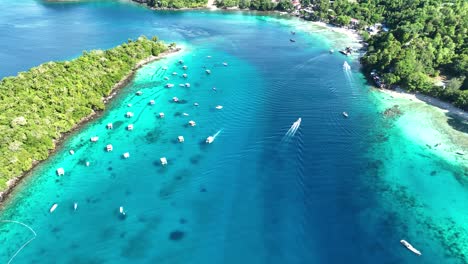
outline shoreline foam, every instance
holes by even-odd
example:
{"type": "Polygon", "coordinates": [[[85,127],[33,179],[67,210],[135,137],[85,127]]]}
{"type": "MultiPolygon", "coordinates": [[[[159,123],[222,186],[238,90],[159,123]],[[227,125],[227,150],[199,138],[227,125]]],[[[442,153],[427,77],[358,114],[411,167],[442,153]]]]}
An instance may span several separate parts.
{"type": "MultiPolygon", "coordinates": [[[[53,149],[49,151],[49,155],[46,159],[39,161],[34,161],[31,168],[18,176],[8,180],[6,189],[1,191],[0,192],[0,205],[6,201],[12,192],[22,181],[26,177],[41,163],[47,161],[50,157],[52,155],[61,149],[66,139],[72,134],[78,131],[91,121],[100,117],[105,110],[101,111],[94,111],[89,115],[78,122],[71,130],[60,135],[59,139],[53,141],[54,145],[53,149]]],[[[110,103],[120,90],[130,83],[139,69],[145,65],[150,63],[167,57],[183,50],[183,47],[178,47],[174,49],[170,49],[156,56],[151,56],[140,61],[130,70],[130,72],[111,88],[109,95],[102,99],[105,105],[106,104],[110,103]]]]}

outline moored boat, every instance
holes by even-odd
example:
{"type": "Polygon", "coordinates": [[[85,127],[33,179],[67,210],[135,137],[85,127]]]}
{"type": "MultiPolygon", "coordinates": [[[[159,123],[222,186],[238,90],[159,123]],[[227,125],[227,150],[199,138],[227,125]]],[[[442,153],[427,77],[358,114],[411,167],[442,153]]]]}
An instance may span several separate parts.
{"type": "Polygon", "coordinates": [[[400,243],[404,245],[407,249],[411,251],[415,254],[420,256],[421,254],[422,256],[422,253],[411,245],[410,243],[405,240],[401,240],[400,243]]]}
{"type": "Polygon", "coordinates": [[[49,212],[52,213],[55,211],[58,206],[57,202],[56,204],[55,202],[50,209],[49,212]]]}
{"type": "Polygon", "coordinates": [[[349,116],[347,112],[344,112],[342,113],[344,117],[348,118],[349,116]]]}
{"type": "Polygon", "coordinates": [[[214,140],[214,137],[213,136],[209,136],[208,138],[207,136],[206,142],[207,144],[211,144],[214,140]]]}

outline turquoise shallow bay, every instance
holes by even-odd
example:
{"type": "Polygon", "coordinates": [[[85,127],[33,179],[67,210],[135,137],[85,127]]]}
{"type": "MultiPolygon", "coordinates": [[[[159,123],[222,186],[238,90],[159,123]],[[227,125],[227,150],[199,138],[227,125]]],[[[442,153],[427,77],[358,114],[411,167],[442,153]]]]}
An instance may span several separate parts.
{"type": "MultiPolygon", "coordinates": [[[[367,86],[355,58],[350,58],[351,72],[343,72],[344,56],[327,52],[348,44],[350,40],[340,34],[294,19],[238,13],[204,12],[154,12],[129,3],[108,1],[77,4],[46,4],[30,0],[16,3],[0,0],[0,8],[10,11],[0,18],[0,50],[9,50],[0,54],[0,61],[9,61],[10,65],[0,65],[0,76],[7,76],[49,60],[75,58],[83,49],[108,48],[143,34],[183,44],[183,51],[152,63],[139,70],[133,81],[119,93],[102,116],[69,137],[60,150],[31,173],[3,206],[0,218],[25,222],[36,231],[37,237],[15,257],[13,263],[412,263],[468,263],[467,159],[453,155],[455,149],[466,150],[467,135],[450,129],[443,113],[426,106],[381,94],[367,86]],[[396,119],[383,118],[382,111],[395,104],[399,104],[405,115],[396,119]],[[419,259],[400,246],[399,239],[406,239],[424,253],[419,259]],[[300,116],[303,123],[293,138],[284,138],[288,129],[300,116]],[[213,145],[204,144],[205,138],[220,131],[213,145]],[[426,144],[433,145],[435,140],[443,142],[441,150],[429,149],[426,144]],[[118,206],[124,206],[128,216],[124,221],[118,214],[118,206]],[[58,178],[54,171],[63,166],[67,175],[58,178]],[[158,158],[166,156],[170,164],[162,168],[158,158]],[[295,43],[289,43],[290,30],[296,30],[295,43]],[[48,211],[53,202],[60,205],[52,215],[48,211]],[[104,152],[106,144],[114,145],[114,152],[104,152]],[[180,134],[186,139],[182,145],[176,141],[180,134]],[[90,136],[99,136],[99,142],[91,143],[90,136]],[[114,130],[105,129],[108,122],[114,123],[114,130]],[[189,120],[197,121],[195,127],[186,126],[189,120]],[[130,152],[130,159],[122,159],[123,152],[130,152]],[[124,116],[129,110],[135,114],[131,119],[124,116]],[[188,69],[184,71],[178,60],[183,60],[188,69]],[[351,115],[347,120],[342,117],[343,110],[351,115]],[[133,132],[125,129],[128,124],[134,124],[133,132]],[[168,82],[176,85],[170,89],[163,87],[168,82]],[[73,211],[73,202],[78,202],[78,211],[73,211]],[[165,113],[164,120],[157,117],[161,111],[165,113]],[[180,99],[179,104],[172,101],[174,95],[180,99]],[[191,88],[178,86],[188,82],[191,88]]],[[[6,263],[31,236],[26,228],[9,223],[0,223],[0,262],[6,263]]]]}

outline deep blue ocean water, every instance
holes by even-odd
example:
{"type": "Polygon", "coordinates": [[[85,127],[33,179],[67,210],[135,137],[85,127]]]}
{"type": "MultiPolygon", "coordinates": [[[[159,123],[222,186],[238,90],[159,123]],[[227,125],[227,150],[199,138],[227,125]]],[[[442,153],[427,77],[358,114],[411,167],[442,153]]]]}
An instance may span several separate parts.
{"type": "MultiPolygon", "coordinates": [[[[72,59],[83,50],[109,48],[143,34],[184,44],[184,51],[144,67],[111,104],[102,117],[70,136],[61,150],[35,169],[15,191],[0,213],[0,218],[21,221],[31,226],[38,236],[13,259],[17,263],[465,263],[468,246],[466,235],[466,162],[431,153],[406,130],[418,116],[409,114],[395,121],[383,118],[382,111],[395,102],[372,91],[366,84],[356,59],[328,53],[329,49],[347,45],[350,39],[295,19],[240,13],[202,12],[154,12],[133,4],[113,1],[64,4],[45,4],[39,1],[24,1],[16,3],[0,0],[0,6],[4,12],[0,18],[0,76],[12,75],[46,61],[72,59]],[[418,258],[400,245],[399,239],[407,239],[424,253],[418,258]],[[301,126],[293,136],[288,136],[287,131],[298,118],[302,118],[301,126]],[[204,144],[205,138],[219,132],[213,144],[204,144]],[[119,218],[118,207],[123,206],[128,214],[125,219],[119,218]],[[352,72],[344,72],[342,66],[345,59],[351,64],[352,72]],[[63,166],[67,175],[58,178],[54,171],[63,166]],[[159,157],[167,157],[169,164],[162,168],[159,157]],[[60,204],[52,215],[48,210],[53,203],[60,204]],[[114,152],[104,152],[106,144],[114,145],[114,152]],[[290,42],[291,30],[297,31],[294,44],[290,42]],[[88,141],[91,136],[100,136],[96,144],[88,141]],[[185,136],[185,143],[176,142],[179,135],[185,136]],[[189,120],[197,121],[195,127],[186,126],[189,120]],[[105,129],[108,122],[113,122],[114,130],[105,129]],[[123,152],[130,152],[130,159],[122,159],[123,152]],[[131,119],[124,116],[129,110],[135,114],[131,119]],[[183,60],[188,69],[184,71],[178,60],[183,60]],[[176,84],[170,89],[163,87],[167,82],[176,84]],[[128,124],[134,124],[133,132],[125,129],[128,124]],[[351,116],[346,119],[341,115],[344,110],[351,116]],[[157,118],[160,112],[165,112],[165,119],[157,118]],[[78,202],[78,211],[73,210],[73,202],[78,202]],[[178,86],[187,82],[191,84],[190,88],[178,86]],[[180,99],[179,104],[172,101],[174,95],[180,99]],[[157,103],[152,106],[147,103],[152,99],[157,103]]],[[[32,235],[25,227],[9,223],[0,223],[0,262],[8,262],[15,253],[32,235]]]]}

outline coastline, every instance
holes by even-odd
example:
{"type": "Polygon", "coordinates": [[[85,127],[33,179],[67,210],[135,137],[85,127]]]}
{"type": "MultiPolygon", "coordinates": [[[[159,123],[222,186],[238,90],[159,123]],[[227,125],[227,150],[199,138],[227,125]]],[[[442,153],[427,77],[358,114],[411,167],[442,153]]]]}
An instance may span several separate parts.
{"type": "MultiPolygon", "coordinates": [[[[0,191],[0,205],[4,203],[15,188],[26,177],[41,163],[49,159],[49,157],[58,151],[63,145],[68,136],[78,131],[89,122],[99,118],[105,110],[100,111],[94,111],[86,117],[79,121],[71,130],[60,135],[59,139],[54,140],[54,148],[50,150],[46,159],[39,161],[33,161],[32,167],[28,170],[17,176],[7,181],[7,186],[5,190],[0,191]]],[[[177,47],[161,53],[157,56],[151,56],[140,61],[130,70],[130,72],[111,88],[108,96],[102,98],[103,104],[108,104],[118,93],[122,89],[132,81],[137,71],[142,67],[152,62],[159,60],[182,50],[184,47],[177,47]]]]}

